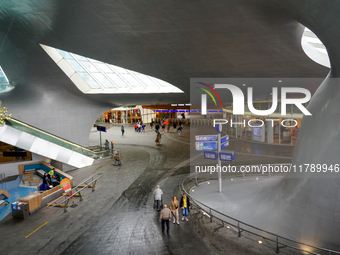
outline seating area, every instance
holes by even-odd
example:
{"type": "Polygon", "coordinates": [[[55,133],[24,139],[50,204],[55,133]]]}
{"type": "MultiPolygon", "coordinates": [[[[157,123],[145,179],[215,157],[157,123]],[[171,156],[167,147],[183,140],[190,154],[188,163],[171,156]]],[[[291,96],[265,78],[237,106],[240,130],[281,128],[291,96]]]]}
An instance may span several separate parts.
{"type": "MultiPolygon", "coordinates": [[[[71,183],[73,182],[73,177],[54,167],[44,162],[36,162],[34,163],[19,165],[19,174],[22,175],[22,182],[26,185],[34,186],[38,186],[42,182],[42,178],[45,173],[49,173],[54,168],[54,176],[59,175],[60,179],[66,178],[70,179],[71,183]]],[[[49,202],[58,197],[62,194],[63,190],[58,186],[57,186],[45,191],[37,191],[19,199],[20,202],[24,202],[28,203],[29,208],[29,212],[32,213],[37,210],[44,206],[49,202]]]]}
{"type": "Polygon", "coordinates": [[[9,204],[7,200],[7,199],[12,196],[5,190],[0,190],[0,209],[8,204],[9,204]]]}

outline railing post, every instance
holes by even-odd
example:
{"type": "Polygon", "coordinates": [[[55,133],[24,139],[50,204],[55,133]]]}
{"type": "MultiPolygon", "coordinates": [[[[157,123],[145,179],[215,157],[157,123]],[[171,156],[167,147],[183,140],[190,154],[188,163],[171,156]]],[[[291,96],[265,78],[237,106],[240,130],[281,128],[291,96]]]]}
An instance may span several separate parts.
{"type": "Polygon", "coordinates": [[[242,230],[240,228],[240,224],[238,221],[238,237],[241,237],[242,236],[241,232],[242,234],[242,230]]]}
{"type": "Polygon", "coordinates": [[[210,207],[209,211],[210,217],[210,223],[214,222],[213,221],[212,212],[210,207]]]}
{"type": "Polygon", "coordinates": [[[96,191],[95,190],[95,186],[97,181],[96,179],[93,183],[92,181],[92,192],[96,191]]]}
{"type": "MultiPolygon", "coordinates": [[[[67,211],[67,207],[69,200],[70,199],[66,200],[65,201],[64,213],[68,212],[67,211]]],[[[65,200],[67,196],[65,193],[65,200]]]]}
{"type": "Polygon", "coordinates": [[[277,235],[276,242],[276,247],[275,252],[278,253],[280,252],[278,240],[278,236],[277,235]]]}

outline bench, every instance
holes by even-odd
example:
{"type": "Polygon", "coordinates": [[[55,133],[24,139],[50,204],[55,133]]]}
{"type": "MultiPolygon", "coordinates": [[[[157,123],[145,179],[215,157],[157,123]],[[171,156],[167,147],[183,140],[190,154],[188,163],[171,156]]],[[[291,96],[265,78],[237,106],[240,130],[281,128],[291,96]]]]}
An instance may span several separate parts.
{"type": "Polygon", "coordinates": [[[30,171],[28,172],[24,172],[26,173],[21,176],[23,177],[29,177],[33,176],[36,172],[34,171],[30,171]]]}
{"type": "Polygon", "coordinates": [[[24,184],[26,183],[24,182],[28,182],[34,179],[31,177],[28,178],[22,178],[23,185],[24,184]]]}
{"type": "Polygon", "coordinates": [[[33,179],[35,180],[31,180],[29,181],[30,185],[35,184],[33,183],[37,184],[42,180],[40,179],[33,179]]]}

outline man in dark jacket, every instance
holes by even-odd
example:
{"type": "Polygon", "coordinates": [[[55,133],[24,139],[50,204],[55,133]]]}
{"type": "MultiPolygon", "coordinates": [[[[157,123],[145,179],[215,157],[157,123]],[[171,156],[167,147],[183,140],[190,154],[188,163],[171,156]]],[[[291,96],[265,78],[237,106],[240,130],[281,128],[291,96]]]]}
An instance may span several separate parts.
{"type": "Polygon", "coordinates": [[[162,224],[162,233],[164,233],[165,227],[165,223],[167,227],[167,234],[169,234],[169,223],[171,219],[171,212],[169,208],[168,209],[166,204],[163,205],[163,210],[161,211],[159,220],[162,224]]]}
{"type": "Polygon", "coordinates": [[[185,194],[184,193],[180,201],[180,209],[184,210],[182,212],[182,220],[186,219],[187,222],[188,220],[188,214],[190,207],[190,202],[189,197],[185,196],[187,195],[185,194]]]}

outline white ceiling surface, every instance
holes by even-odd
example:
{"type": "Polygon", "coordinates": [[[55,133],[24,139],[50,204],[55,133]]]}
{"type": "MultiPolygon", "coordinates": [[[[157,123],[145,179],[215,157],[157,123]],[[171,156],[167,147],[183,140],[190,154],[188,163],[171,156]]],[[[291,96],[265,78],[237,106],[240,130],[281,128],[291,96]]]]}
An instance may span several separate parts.
{"type": "Polygon", "coordinates": [[[58,145],[47,141],[16,129],[6,125],[0,127],[0,141],[23,149],[37,154],[48,158],[62,162],[75,167],[80,168],[92,165],[94,159],[58,145]]]}
{"type": "Polygon", "coordinates": [[[41,44],[41,46],[46,52],[63,71],[77,87],[81,91],[85,94],[112,94],[161,93],[183,93],[183,91],[169,83],[159,79],[140,73],[120,67],[112,65],[89,58],[41,44]]]}

